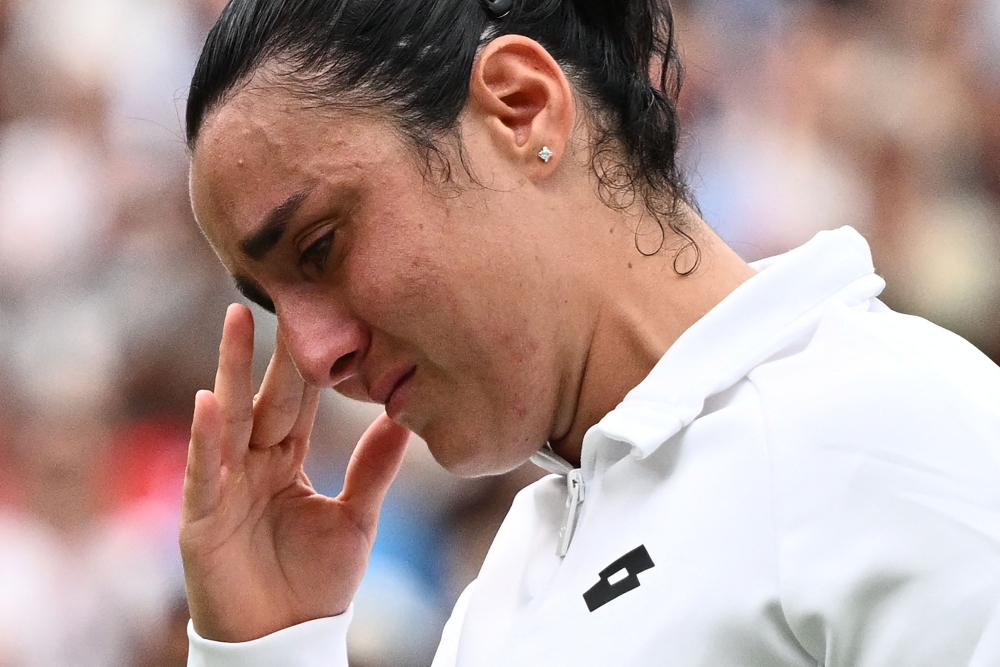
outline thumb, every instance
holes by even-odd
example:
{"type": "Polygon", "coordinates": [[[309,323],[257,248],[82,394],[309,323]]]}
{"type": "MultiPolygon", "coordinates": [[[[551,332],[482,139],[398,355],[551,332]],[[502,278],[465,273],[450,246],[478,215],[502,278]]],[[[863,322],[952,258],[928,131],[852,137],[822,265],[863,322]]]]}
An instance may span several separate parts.
{"type": "Polygon", "coordinates": [[[407,429],[395,423],[383,413],[369,427],[361,438],[353,453],[347,468],[343,490],[339,497],[358,526],[365,532],[374,530],[384,498],[400,467],[410,433],[407,429]]]}

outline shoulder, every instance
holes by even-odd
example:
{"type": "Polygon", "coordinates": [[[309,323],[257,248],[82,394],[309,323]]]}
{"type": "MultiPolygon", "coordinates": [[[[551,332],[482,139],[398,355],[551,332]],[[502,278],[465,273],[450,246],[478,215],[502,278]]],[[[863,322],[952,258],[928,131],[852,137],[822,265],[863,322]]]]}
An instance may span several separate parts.
{"type": "Polygon", "coordinates": [[[768,428],[774,437],[823,442],[851,443],[860,448],[926,441],[965,433],[993,440],[992,447],[1000,447],[1000,368],[963,339],[920,318],[903,315],[881,307],[876,310],[838,308],[825,316],[807,343],[797,352],[759,366],[749,375],[760,394],[768,428]],[[998,426],[991,434],[981,430],[991,425],[998,426]]]}
{"type": "Polygon", "coordinates": [[[802,350],[757,367],[748,377],[757,389],[776,493],[796,495],[804,509],[810,503],[825,504],[836,498],[866,498],[866,503],[910,493],[966,496],[974,490],[993,497],[1000,487],[1000,369],[966,341],[926,321],[883,309],[876,311],[844,309],[825,318],[802,350]]]}
{"type": "MultiPolygon", "coordinates": [[[[759,393],[772,476],[775,522],[779,542],[782,602],[793,629],[814,655],[830,655],[862,645],[895,657],[884,664],[945,665],[954,656],[971,653],[985,618],[1000,598],[1000,410],[1000,369],[965,341],[925,321],[879,308],[875,311],[845,309],[825,317],[807,344],[794,353],[760,366],[749,376],[759,393]],[[938,632],[942,613],[955,620],[947,633],[938,632]],[[903,633],[896,636],[877,630],[891,626],[903,633]]],[[[869,664],[860,656],[831,664],[869,664]]]]}

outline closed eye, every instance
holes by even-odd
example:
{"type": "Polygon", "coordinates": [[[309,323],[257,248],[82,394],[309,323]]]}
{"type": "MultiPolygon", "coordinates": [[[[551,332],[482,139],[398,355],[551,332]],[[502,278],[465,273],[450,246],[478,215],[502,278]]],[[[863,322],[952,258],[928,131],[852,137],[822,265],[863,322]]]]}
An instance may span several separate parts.
{"type": "Polygon", "coordinates": [[[234,276],[235,283],[237,288],[245,298],[271,313],[275,315],[276,311],[273,301],[251,280],[243,276],[234,276]]]}
{"type": "Polygon", "coordinates": [[[302,251],[299,257],[298,262],[299,267],[303,269],[311,269],[318,272],[322,270],[326,265],[328,261],[332,250],[333,242],[335,235],[335,229],[319,238],[302,251]]]}

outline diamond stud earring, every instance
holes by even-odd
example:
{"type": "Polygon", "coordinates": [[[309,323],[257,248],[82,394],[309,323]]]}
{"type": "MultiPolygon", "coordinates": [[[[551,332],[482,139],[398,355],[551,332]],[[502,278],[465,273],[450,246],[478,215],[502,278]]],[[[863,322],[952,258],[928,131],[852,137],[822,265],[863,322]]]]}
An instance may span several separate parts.
{"type": "Polygon", "coordinates": [[[541,150],[539,151],[538,156],[540,159],[547,163],[554,154],[547,146],[543,146],[541,150]]]}

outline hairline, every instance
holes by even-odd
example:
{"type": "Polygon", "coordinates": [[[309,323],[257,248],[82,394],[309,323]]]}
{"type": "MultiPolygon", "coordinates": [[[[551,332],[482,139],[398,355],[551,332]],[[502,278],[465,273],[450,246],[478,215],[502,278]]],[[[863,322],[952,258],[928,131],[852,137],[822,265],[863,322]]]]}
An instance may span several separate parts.
{"type": "MultiPolygon", "coordinates": [[[[364,101],[364,83],[350,91],[334,83],[337,92],[342,92],[347,101],[334,101],[328,92],[314,93],[304,81],[297,79],[296,74],[322,74],[321,68],[303,68],[281,63],[292,59],[293,50],[272,50],[264,54],[239,78],[206,106],[190,149],[193,154],[198,140],[212,116],[237,97],[255,90],[281,90],[303,103],[302,110],[331,110],[386,122],[409,147],[416,164],[427,182],[439,187],[448,186],[459,187],[453,178],[451,158],[440,143],[452,140],[456,158],[473,184],[483,188],[489,188],[477,177],[468,159],[459,125],[464,108],[444,131],[421,133],[408,130],[404,116],[389,103],[377,100],[364,101]]],[[[623,145],[613,128],[613,112],[584,92],[581,77],[572,65],[554,59],[569,82],[578,110],[578,126],[582,125],[593,140],[588,146],[590,171],[596,182],[596,196],[606,207],[624,212],[638,197],[644,210],[658,222],[663,232],[662,249],[667,242],[665,225],[700,254],[697,245],[677,219],[682,204],[688,203],[684,191],[679,191],[666,179],[670,192],[661,194],[653,181],[623,145]]],[[[477,49],[474,64],[488,43],[498,35],[483,33],[483,40],[477,49]]],[[[638,232],[635,248],[646,255],[639,247],[638,232]]]]}

